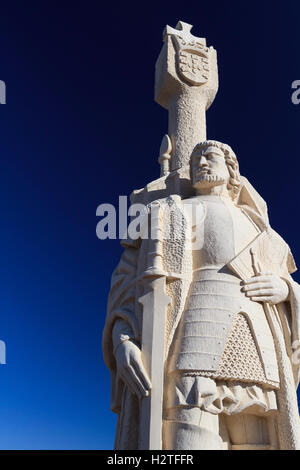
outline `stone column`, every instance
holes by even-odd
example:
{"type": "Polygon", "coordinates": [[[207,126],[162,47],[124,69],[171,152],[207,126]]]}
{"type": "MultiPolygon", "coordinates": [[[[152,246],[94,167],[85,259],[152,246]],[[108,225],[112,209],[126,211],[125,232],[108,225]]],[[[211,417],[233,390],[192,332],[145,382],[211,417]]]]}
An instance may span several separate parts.
{"type": "Polygon", "coordinates": [[[168,133],[172,143],[171,164],[171,171],[188,164],[191,154],[196,144],[206,139],[206,111],[213,101],[218,89],[218,76],[216,52],[212,47],[207,48],[205,38],[197,38],[190,33],[192,26],[186,23],[178,22],[176,29],[166,26],[164,33],[164,45],[156,63],[155,82],[155,101],[169,111],[169,120],[168,133]]]}

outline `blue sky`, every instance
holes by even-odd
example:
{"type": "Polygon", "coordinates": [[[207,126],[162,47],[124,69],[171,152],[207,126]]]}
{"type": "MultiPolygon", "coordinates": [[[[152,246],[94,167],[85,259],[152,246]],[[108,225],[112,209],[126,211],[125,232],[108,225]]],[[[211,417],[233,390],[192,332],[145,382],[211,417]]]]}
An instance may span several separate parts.
{"type": "MultiPolygon", "coordinates": [[[[220,87],[214,103],[207,114],[208,137],[231,144],[239,159],[241,171],[268,202],[271,224],[290,245],[296,260],[300,260],[299,223],[299,137],[300,107],[291,103],[291,82],[300,78],[298,17],[300,12],[299,2],[288,0],[279,6],[270,1],[245,3],[235,1],[191,2],[166,2],[100,4],[96,2],[14,2],[1,6],[0,31],[1,66],[0,78],[7,84],[7,104],[0,107],[0,179],[2,224],[0,273],[2,292],[0,299],[1,322],[0,337],[7,344],[7,365],[1,365],[0,449],[112,449],[116,419],[109,409],[109,374],[102,361],[101,340],[111,273],[122,252],[118,240],[99,241],[96,236],[96,207],[103,202],[117,204],[119,195],[126,195],[159,176],[157,157],[162,136],[167,130],[167,112],[157,105],[153,100],[154,66],[162,45],[162,30],[167,23],[174,27],[179,19],[195,25],[192,33],[206,38],[218,51],[220,87]]],[[[300,281],[300,275],[296,272],[294,279],[300,281]]]]}

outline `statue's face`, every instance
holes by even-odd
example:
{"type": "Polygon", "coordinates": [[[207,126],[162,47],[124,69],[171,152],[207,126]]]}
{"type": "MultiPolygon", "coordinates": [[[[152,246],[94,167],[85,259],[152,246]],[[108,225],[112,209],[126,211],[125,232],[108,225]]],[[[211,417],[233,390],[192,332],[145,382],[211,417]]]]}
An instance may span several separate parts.
{"type": "Polygon", "coordinates": [[[198,151],[194,152],[192,159],[192,170],[191,174],[193,187],[198,188],[196,189],[206,188],[227,183],[230,177],[222,149],[213,146],[209,146],[198,151]]]}

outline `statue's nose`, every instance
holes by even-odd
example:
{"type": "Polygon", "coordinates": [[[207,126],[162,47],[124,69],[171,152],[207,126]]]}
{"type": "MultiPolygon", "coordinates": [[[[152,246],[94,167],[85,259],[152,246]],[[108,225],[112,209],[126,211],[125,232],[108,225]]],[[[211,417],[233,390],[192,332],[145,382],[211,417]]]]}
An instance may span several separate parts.
{"type": "Polygon", "coordinates": [[[199,160],[199,166],[201,167],[207,165],[207,160],[204,155],[202,155],[199,160]]]}

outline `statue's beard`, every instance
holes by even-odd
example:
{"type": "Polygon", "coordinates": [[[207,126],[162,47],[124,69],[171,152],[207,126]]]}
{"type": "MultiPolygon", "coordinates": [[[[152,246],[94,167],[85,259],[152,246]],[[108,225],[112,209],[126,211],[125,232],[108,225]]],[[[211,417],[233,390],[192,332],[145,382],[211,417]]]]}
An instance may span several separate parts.
{"type": "Polygon", "coordinates": [[[199,187],[203,187],[220,185],[225,183],[225,178],[216,174],[206,174],[208,173],[201,175],[197,176],[194,180],[194,186],[199,187]]]}

